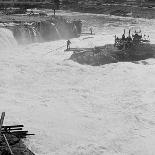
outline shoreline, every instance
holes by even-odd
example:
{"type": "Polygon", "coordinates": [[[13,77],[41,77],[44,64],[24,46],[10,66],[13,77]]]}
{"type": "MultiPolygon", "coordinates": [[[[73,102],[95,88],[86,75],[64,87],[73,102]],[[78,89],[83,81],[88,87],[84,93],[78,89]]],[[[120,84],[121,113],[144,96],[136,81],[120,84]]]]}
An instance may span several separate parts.
{"type": "Polygon", "coordinates": [[[69,7],[68,6],[61,9],[64,10],[68,10],[76,12],[85,13],[103,14],[106,15],[113,15],[122,17],[126,17],[141,18],[151,19],[155,19],[155,8],[142,7],[138,6],[121,5],[116,5],[108,4],[110,5],[93,6],[85,6],[77,7],[73,6],[69,7]]]}

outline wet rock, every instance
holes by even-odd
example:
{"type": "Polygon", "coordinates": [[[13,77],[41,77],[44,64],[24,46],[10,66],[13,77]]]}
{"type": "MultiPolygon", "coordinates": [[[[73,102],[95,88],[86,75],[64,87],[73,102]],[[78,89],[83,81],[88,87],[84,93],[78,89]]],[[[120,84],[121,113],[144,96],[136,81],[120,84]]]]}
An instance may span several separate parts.
{"type": "Polygon", "coordinates": [[[72,50],[74,51],[70,58],[72,60],[81,64],[85,64],[95,66],[97,66],[111,63],[124,62],[131,62],[143,60],[155,57],[155,45],[150,44],[150,45],[140,47],[132,48],[128,50],[124,51],[118,50],[114,45],[110,44],[100,47],[96,47],[88,50],[86,49],[82,49],[86,51],[84,52],[77,52],[78,50],[78,48],[72,50]]]}
{"type": "MultiPolygon", "coordinates": [[[[34,155],[34,153],[29,150],[23,142],[22,140],[11,134],[5,134],[6,137],[13,153],[16,155],[34,155]]],[[[0,155],[10,155],[10,150],[9,152],[8,146],[7,146],[3,136],[1,134],[0,139],[0,155]]]]}

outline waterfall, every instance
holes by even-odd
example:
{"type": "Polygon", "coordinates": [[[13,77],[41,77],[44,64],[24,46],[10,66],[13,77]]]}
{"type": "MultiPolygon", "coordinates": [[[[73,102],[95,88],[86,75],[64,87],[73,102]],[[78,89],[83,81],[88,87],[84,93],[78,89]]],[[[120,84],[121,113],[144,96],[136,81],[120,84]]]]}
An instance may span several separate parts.
{"type": "Polygon", "coordinates": [[[32,28],[33,35],[34,39],[34,42],[36,42],[40,41],[40,36],[41,38],[39,31],[37,32],[35,28],[33,26],[32,28]]]}
{"type": "Polygon", "coordinates": [[[20,29],[19,27],[20,34],[19,32],[19,36],[17,36],[16,40],[18,37],[18,42],[21,44],[27,44],[32,42],[32,37],[34,37],[30,35],[32,35],[31,30],[27,27],[21,27],[20,29]]]}
{"type": "Polygon", "coordinates": [[[54,27],[56,32],[57,32],[57,34],[60,40],[62,37],[58,29],[54,23],[51,23],[52,27],[54,27]]]}
{"type": "Polygon", "coordinates": [[[27,36],[25,28],[21,27],[20,29],[19,27],[20,34],[19,32],[19,36],[17,36],[19,43],[24,44],[28,43],[27,42],[27,36]]]}
{"type": "Polygon", "coordinates": [[[34,36],[31,36],[31,31],[28,27],[27,29],[28,33],[28,39],[30,43],[33,41],[32,37],[34,36]]]}
{"type": "Polygon", "coordinates": [[[62,37],[59,31],[55,25],[55,29],[60,40],[62,37]]]}
{"type": "Polygon", "coordinates": [[[11,49],[17,46],[17,43],[14,37],[12,32],[11,31],[11,30],[4,28],[0,28],[0,50],[5,49],[11,49]]]}

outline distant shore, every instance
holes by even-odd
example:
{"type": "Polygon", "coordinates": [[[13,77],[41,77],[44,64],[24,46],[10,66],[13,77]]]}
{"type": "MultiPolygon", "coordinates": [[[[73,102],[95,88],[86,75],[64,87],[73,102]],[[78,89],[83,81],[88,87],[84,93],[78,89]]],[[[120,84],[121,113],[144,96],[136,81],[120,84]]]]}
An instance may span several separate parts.
{"type": "Polygon", "coordinates": [[[76,11],[86,13],[93,13],[109,15],[113,15],[127,17],[140,18],[155,19],[155,8],[151,7],[153,8],[145,7],[136,6],[126,5],[120,5],[106,4],[108,5],[91,6],[87,6],[85,5],[77,7],[78,6],[70,6],[72,7],[67,6],[62,9],[66,9],[64,10],[70,9],[72,11],[76,11]]]}

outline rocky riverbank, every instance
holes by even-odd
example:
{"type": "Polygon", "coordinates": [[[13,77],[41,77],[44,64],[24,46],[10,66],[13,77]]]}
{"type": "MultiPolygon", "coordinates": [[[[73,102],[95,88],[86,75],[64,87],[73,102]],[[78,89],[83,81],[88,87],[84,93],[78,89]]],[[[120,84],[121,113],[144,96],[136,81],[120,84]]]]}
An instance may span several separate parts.
{"type": "Polygon", "coordinates": [[[108,44],[103,46],[92,48],[82,48],[84,49],[77,48],[69,49],[74,52],[73,53],[70,58],[72,60],[81,64],[85,64],[95,66],[105,65],[105,64],[121,62],[129,62],[145,60],[150,58],[154,58],[155,56],[155,45],[153,44],[141,44],[138,46],[133,47],[129,49],[126,49],[126,51],[121,50],[117,49],[114,45],[110,44],[108,44]]]}
{"type": "Polygon", "coordinates": [[[83,3],[79,5],[78,4],[78,8],[77,5],[71,5],[62,7],[65,9],[72,9],[70,10],[75,11],[87,13],[93,13],[109,15],[123,16],[127,17],[126,16],[137,18],[143,18],[154,19],[155,17],[155,8],[144,7],[131,5],[115,4],[108,4],[92,5],[86,5],[87,4],[83,3]]]}
{"type": "MultiPolygon", "coordinates": [[[[29,150],[21,139],[11,134],[7,134],[5,135],[7,139],[13,153],[14,154],[19,155],[23,154],[21,155],[36,155],[31,151],[29,150]]],[[[0,137],[0,155],[10,155],[10,152],[5,140],[3,136],[1,134],[0,137]]]]}

